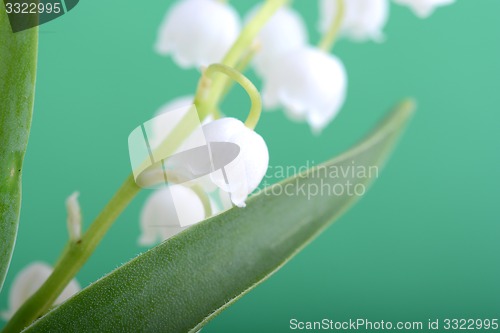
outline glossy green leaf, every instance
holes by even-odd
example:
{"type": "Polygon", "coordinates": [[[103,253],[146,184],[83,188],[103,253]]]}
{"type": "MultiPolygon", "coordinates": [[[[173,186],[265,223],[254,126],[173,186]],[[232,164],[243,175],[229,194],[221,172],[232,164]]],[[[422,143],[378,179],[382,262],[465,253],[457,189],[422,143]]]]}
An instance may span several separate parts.
{"type": "Polygon", "coordinates": [[[192,227],[131,261],[90,286],[64,304],[50,312],[28,328],[27,332],[195,332],[215,316],[276,271],[341,214],[359,197],[355,195],[327,195],[326,188],[340,188],[338,184],[358,186],[358,193],[377,176],[376,169],[382,165],[412,113],[413,106],[412,102],[405,102],[394,111],[361,143],[341,156],[273,186],[249,199],[245,209],[235,208],[192,227]],[[367,171],[364,176],[360,169],[372,170],[371,178],[367,171]],[[358,172],[345,171],[354,166],[358,172]],[[315,190],[322,187],[323,193],[315,190]]]}
{"type": "Polygon", "coordinates": [[[13,34],[4,6],[4,2],[0,0],[0,290],[1,290],[10,262],[16,238],[21,204],[21,184],[22,166],[30,130],[34,97],[36,72],[38,40],[38,28],[34,28],[13,34]]]}

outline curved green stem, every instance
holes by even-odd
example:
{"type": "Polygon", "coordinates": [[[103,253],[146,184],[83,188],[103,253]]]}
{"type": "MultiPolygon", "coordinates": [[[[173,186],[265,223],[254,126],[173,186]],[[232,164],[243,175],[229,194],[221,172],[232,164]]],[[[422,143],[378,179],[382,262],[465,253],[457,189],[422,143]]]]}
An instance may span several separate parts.
{"type": "MultiPolygon", "coordinates": [[[[278,9],[288,2],[288,0],[267,0],[257,13],[242,30],[240,35],[224,58],[221,63],[230,67],[235,67],[248,47],[255,39],[262,28],[278,9]]],[[[226,87],[227,78],[222,76],[215,78],[211,85],[210,94],[203,94],[202,98],[195,99],[195,103],[201,119],[203,119],[215,109],[219,102],[224,92],[224,88],[226,87]]]]}
{"type": "MultiPolygon", "coordinates": [[[[256,43],[254,43],[245,53],[237,64],[234,68],[240,72],[243,73],[257,53],[260,49],[260,44],[256,43]]],[[[223,90],[222,96],[226,96],[232,87],[232,86],[234,82],[232,81],[227,81],[225,86],[223,90]]]]}
{"type": "MultiPolygon", "coordinates": [[[[215,73],[222,73],[229,77],[245,89],[251,101],[251,106],[249,114],[245,122],[246,126],[252,129],[254,129],[258,122],[262,111],[262,103],[260,95],[257,89],[248,78],[234,68],[221,64],[212,64],[205,70],[201,81],[207,81],[206,86],[209,86],[215,73]]],[[[202,96],[197,96],[194,101],[199,100],[202,96]]],[[[200,90],[200,95],[203,95],[203,90],[200,90]]]]}
{"type": "Polygon", "coordinates": [[[328,52],[332,49],[337,38],[342,25],[345,12],[345,0],[336,0],[336,13],[328,30],[319,43],[318,47],[326,52],[328,52]]]}

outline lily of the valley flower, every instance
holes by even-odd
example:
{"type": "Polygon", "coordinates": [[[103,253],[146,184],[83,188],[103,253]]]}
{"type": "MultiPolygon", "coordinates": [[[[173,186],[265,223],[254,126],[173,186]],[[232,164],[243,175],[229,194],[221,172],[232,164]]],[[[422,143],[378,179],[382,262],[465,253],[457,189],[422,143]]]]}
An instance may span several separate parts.
{"type": "Polygon", "coordinates": [[[336,57],[316,48],[306,47],[288,53],[278,62],[274,66],[269,72],[264,85],[263,98],[265,104],[268,108],[284,107],[288,116],[293,119],[307,121],[315,132],[319,132],[336,116],[344,102],[347,88],[347,77],[345,69],[341,61],[336,57]]]}
{"type": "MultiPolygon", "coordinates": [[[[377,41],[383,40],[383,34],[382,30],[386,23],[388,18],[389,6],[388,0],[343,0],[345,8],[342,19],[341,34],[356,41],[363,41],[369,39],[377,41]]],[[[336,16],[338,8],[338,0],[320,0],[320,10],[321,18],[319,26],[319,30],[324,33],[328,30],[332,23],[332,21],[336,16]]]]}
{"type": "Polygon", "coordinates": [[[155,191],[147,200],[142,210],[140,219],[141,227],[141,234],[138,243],[143,246],[150,246],[167,239],[175,235],[188,227],[201,221],[208,217],[202,199],[195,191],[188,187],[180,185],[175,185],[161,188],[155,191]],[[182,227],[180,221],[181,217],[183,220],[182,227]]]}
{"type": "MultiPolygon", "coordinates": [[[[273,66],[275,62],[279,60],[282,55],[291,50],[305,45],[308,39],[306,26],[299,14],[290,7],[283,7],[276,12],[263,28],[258,36],[259,50],[255,56],[254,61],[254,65],[256,70],[260,75],[265,76],[267,70],[273,66]]],[[[248,20],[257,12],[258,7],[250,13],[248,20]]]]}
{"type": "MultiPolygon", "coordinates": [[[[51,266],[42,262],[34,262],[17,274],[12,285],[9,296],[9,308],[6,312],[1,312],[0,315],[4,320],[9,320],[17,310],[21,307],[23,303],[37,291],[48,278],[51,274],[53,270],[51,266]]],[[[53,304],[57,305],[62,303],[80,290],[80,286],[77,281],[73,279],[67,286],[53,304]]]]}
{"type": "Polygon", "coordinates": [[[422,18],[426,18],[432,14],[437,7],[442,6],[449,5],[455,2],[455,0],[393,0],[399,4],[409,6],[418,17],[422,18]]]}
{"type": "Polygon", "coordinates": [[[227,167],[224,172],[215,172],[210,175],[215,184],[230,194],[231,201],[238,207],[244,207],[247,196],[257,188],[267,171],[269,160],[269,155],[267,146],[263,138],[253,130],[246,127],[241,121],[234,118],[221,118],[203,126],[203,130],[208,143],[215,142],[227,142],[235,144],[239,146],[238,162],[227,167]]]}
{"type": "Polygon", "coordinates": [[[215,0],[181,0],[173,6],[167,14],[160,29],[156,45],[157,52],[164,55],[171,54],[175,62],[182,67],[194,67],[206,66],[211,63],[220,62],[239,34],[240,22],[237,12],[229,5],[215,0]]]}

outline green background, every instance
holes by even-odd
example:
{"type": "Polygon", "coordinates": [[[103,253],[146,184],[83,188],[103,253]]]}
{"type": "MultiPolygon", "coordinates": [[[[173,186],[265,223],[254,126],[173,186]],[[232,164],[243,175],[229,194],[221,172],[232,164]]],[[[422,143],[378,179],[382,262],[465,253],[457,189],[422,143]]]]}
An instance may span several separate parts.
{"type": "MultiPolygon", "coordinates": [[[[290,319],[308,320],[361,318],[396,321],[409,320],[427,322],[427,318],[500,318],[500,219],[498,215],[499,200],[500,46],[500,2],[496,0],[461,0],[452,6],[443,7],[427,20],[418,19],[406,8],[392,4],[384,44],[339,41],[334,51],[345,63],[349,79],[348,97],[342,112],[321,136],[314,136],[305,124],[291,123],[281,112],[265,113],[257,129],[268,143],[272,165],[302,165],[325,160],[347,148],[364,134],[391,106],[403,97],[412,96],[418,100],[419,109],[410,127],[380,178],[364,199],[269,280],[224,312],[205,328],[203,332],[288,332],[290,319]]],[[[35,259],[54,263],[67,239],[64,199],[75,190],[79,191],[86,227],[97,214],[130,171],[127,143],[128,134],[137,126],[150,118],[160,106],[175,97],[194,93],[199,74],[197,70],[181,70],[168,58],[158,56],[153,50],[157,30],[171,1],[82,1],[73,11],[41,27],[38,80],[33,126],[25,164],[23,204],[19,235],[12,265],[0,301],[0,309],[6,308],[9,289],[15,274],[35,259]]],[[[146,249],[136,246],[139,233],[138,215],[148,192],[143,192],[122,215],[77,277],[84,287],[146,249]]],[[[318,13],[316,1],[298,0],[294,4],[308,22],[311,43],[318,42],[316,27],[318,13]]],[[[248,102],[242,90],[234,89],[223,106],[224,113],[242,118],[248,109],[248,102]]],[[[250,9],[255,2],[233,1],[241,15],[250,9]]]]}

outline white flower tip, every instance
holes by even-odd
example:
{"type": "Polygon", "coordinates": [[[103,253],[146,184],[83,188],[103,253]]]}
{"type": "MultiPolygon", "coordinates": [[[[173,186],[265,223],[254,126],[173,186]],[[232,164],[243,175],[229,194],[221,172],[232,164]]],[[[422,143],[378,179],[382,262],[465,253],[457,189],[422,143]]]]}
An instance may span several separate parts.
{"type": "Polygon", "coordinates": [[[394,0],[399,4],[408,6],[413,12],[416,16],[422,19],[426,19],[433,14],[437,7],[453,4],[456,0],[394,0]]]}
{"type": "Polygon", "coordinates": [[[245,200],[234,200],[232,199],[233,204],[239,208],[245,208],[246,206],[246,201],[245,203],[246,197],[245,200]]]}
{"type": "Polygon", "coordinates": [[[67,226],[70,239],[74,242],[77,242],[81,240],[81,232],[82,224],[81,211],[80,206],[78,200],[79,192],[75,192],[69,196],[66,201],[67,215],[67,226]]]}
{"type": "Polygon", "coordinates": [[[413,8],[413,11],[416,16],[421,19],[425,19],[429,17],[434,13],[435,9],[431,7],[415,7],[417,8],[413,8]]]}
{"type": "Polygon", "coordinates": [[[317,126],[310,124],[311,131],[314,136],[320,136],[322,134],[324,127],[322,126],[317,126]]]}

